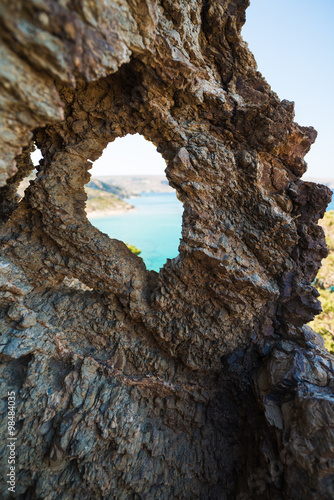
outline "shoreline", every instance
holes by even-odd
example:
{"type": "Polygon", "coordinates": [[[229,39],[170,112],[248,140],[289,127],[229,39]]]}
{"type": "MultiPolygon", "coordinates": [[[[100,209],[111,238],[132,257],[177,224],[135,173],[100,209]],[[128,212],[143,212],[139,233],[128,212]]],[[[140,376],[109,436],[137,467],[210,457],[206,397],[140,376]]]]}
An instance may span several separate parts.
{"type": "Polygon", "coordinates": [[[95,210],[90,212],[86,212],[87,214],[87,218],[90,219],[101,218],[119,215],[124,214],[136,208],[132,205],[127,208],[123,208],[104,210],[95,210]]]}
{"type": "Polygon", "coordinates": [[[163,192],[159,193],[154,191],[152,192],[143,192],[139,195],[133,194],[127,198],[121,200],[125,202],[125,206],[120,205],[118,208],[112,208],[103,210],[99,210],[87,211],[87,207],[86,210],[87,217],[89,220],[93,219],[110,217],[125,214],[133,210],[137,210],[139,207],[131,204],[132,198],[136,198],[145,197],[156,194],[156,195],[167,194],[174,194],[172,193],[163,192]]]}

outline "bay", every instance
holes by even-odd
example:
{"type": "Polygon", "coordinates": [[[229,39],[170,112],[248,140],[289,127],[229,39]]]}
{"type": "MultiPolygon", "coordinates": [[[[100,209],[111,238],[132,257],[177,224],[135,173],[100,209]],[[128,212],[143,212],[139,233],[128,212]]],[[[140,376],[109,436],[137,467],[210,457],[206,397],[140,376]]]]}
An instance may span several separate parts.
{"type": "Polygon", "coordinates": [[[167,193],[150,193],[135,197],[124,199],[136,208],[122,214],[91,219],[91,223],[101,231],[109,235],[109,237],[120,240],[126,243],[133,245],[141,250],[140,258],[142,257],[146,265],[147,269],[158,271],[165,263],[167,258],[173,258],[177,256],[181,236],[183,205],[177,198],[176,193],[167,193]]]}

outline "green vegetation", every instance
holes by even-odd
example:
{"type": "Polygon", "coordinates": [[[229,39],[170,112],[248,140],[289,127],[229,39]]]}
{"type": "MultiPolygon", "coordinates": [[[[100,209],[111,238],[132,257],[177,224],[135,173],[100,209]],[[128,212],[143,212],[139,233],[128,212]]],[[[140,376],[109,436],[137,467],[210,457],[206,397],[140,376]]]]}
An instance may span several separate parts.
{"type": "Polygon", "coordinates": [[[112,193],[121,198],[128,197],[129,193],[122,187],[115,185],[111,183],[107,183],[100,180],[99,179],[91,178],[91,180],[86,184],[85,189],[90,188],[95,190],[106,191],[104,192],[112,193]]]}
{"type": "Polygon", "coordinates": [[[126,245],[131,251],[133,253],[136,255],[139,255],[141,252],[141,250],[137,248],[133,245],[126,243],[125,243],[126,245]]]}
{"type": "Polygon", "coordinates": [[[311,327],[324,338],[326,348],[334,355],[334,210],[326,212],[324,218],[319,222],[325,231],[327,244],[330,253],[326,259],[322,262],[322,266],[319,271],[315,281],[315,285],[320,294],[319,300],[321,301],[323,312],[317,316],[315,318],[310,324],[311,327]]]}
{"type": "Polygon", "coordinates": [[[84,187],[88,197],[86,204],[86,210],[88,214],[98,211],[104,212],[108,212],[128,210],[131,206],[114,194],[103,190],[88,187],[84,187]]]}

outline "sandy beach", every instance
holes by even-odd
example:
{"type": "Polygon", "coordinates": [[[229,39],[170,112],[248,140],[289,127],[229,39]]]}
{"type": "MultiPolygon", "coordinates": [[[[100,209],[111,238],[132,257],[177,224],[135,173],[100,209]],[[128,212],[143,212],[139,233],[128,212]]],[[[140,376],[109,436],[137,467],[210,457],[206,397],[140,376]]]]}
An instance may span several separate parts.
{"type": "Polygon", "coordinates": [[[118,215],[123,214],[129,211],[135,209],[135,207],[131,205],[128,206],[130,207],[105,210],[99,210],[87,211],[87,215],[88,219],[92,219],[105,217],[114,216],[118,215]]]}

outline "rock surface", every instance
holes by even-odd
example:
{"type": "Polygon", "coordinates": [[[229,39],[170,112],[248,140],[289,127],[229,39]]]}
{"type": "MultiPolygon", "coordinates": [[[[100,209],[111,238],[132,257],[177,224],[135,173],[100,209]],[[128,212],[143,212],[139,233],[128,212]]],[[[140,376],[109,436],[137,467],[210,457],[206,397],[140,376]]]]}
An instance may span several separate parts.
{"type": "MultiPolygon", "coordinates": [[[[303,158],[316,136],[315,130],[294,124],[293,102],[280,101],[256,68],[255,60],[240,36],[248,0],[175,0],[55,1],[19,0],[0,4],[2,112],[1,123],[1,239],[0,286],[1,302],[2,470],[7,470],[7,391],[16,391],[16,498],[46,499],[166,499],[333,498],[333,361],[316,334],[304,325],[320,311],[316,290],[311,286],[323,257],[327,255],[323,231],[317,224],[331,198],[327,187],[299,180],[307,168],[303,158]],[[141,259],[131,253],[122,242],[108,238],[91,225],[86,218],[84,185],[88,182],[90,163],[99,157],[108,143],[128,133],[139,133],[154,143],[167,162],[167,177],[185,206],[179,257],[167,262],[159,274],[147,271],[141,259]],[[31,172],[32,140],[44,153],[36,177],[19,206],[15,194],[18,183],[31,172]]],[[[1,478],[1,498],[11,498],[4,473],[1,478]]]]}

